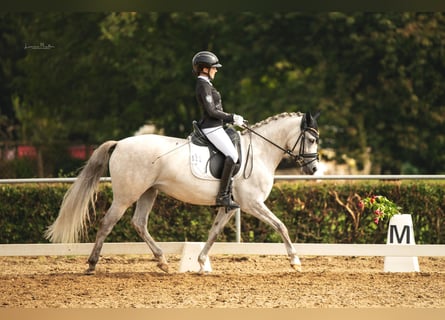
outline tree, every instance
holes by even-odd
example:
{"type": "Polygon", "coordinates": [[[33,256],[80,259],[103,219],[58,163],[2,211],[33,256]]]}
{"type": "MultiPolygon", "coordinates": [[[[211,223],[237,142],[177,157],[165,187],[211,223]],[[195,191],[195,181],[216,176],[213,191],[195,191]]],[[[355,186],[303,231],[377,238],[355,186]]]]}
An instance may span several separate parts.
{"type": "Polygon", "coordinates": [[[110,139],[119,139],[132,134],[146,122],[154,123],[168,135],[184,137],[191,131],[191,122],[201,116],[194,94],[195,80],[191,73],[191,58],[198,50],[211,50],[217,54],[223,65],[214,82],[222,94],[225,111],[241,114],[252,123],[283,111],[323,111],[320,120],[322,148],[334,148],[340,162],[343,155],[356,159],[360,167],[368,160],[370,149],[374,173],[397,173],[407,171],[434,173],[445,172],[443,149],[445,141],[443,130],[445,97],[441,86],[445,79],[443,50],[445,31],[444,13],[351,13],[331,12],[311,14],[295,12],[286,13],[120,12],[116,13],[39,13],[10,15],[1,23],[18,27],[3,33],[3,44],[10,45],[15,41],[43,42],[56,46],[50,50],[9,50],[9,60],[2,60],[3,71],[8,64],[15,68],[8,76],[14,85],[1,87],[7,89],[16,107],[14,115],[8,114],[7,118],[19,117],[21,128],[21,138],[41,147],[76,141],[95,144],[110,139]]]}
{"type": "Polygon", "coordinates": [[[17,138],[16,134],[17,120],[14,111],[11,98],[14,87],[13,81],[18,72],[17,67],[17,61],[23,58],[24,54],[22,38],[20,36],[17,32],[17,28],[19,27],[13,14],[8,14],[4,13],[0,15],[0,50],[1,54],[0,65],[0,133],[1,141],[8,143],[17,138]]]}
{"type": "Polygon", "coordinates": [[[377,171],[400,173],[403,163],[410,163],[428,173],[442,171],[444,167],[441,161],[427,163],[430,157],[426,150],[440,148],[443,134],[436,130],[443,122],[444,106],[444,95],[439,88],[443,78],[443,55],[440,48],[443,44],[444,18],[442,14],[417,14],[413,13],[393,14],[367,14],[359,13],[350,15],[328,14],[327,18],[331,23],[321,24],[326,28],[332,28],[324,33],[331,36],[323,46],[333,48],[328,54],[328,65],[331,70],[327,70],[332,85],[325,94],[330,95],[339,103],[336,112],[345,112],[346,122],[342,127],[349,130],[345,132],[344,146],[353,154],[354,150],[363,152],[368,145],[373,149],[373,162],[377,171]],[[333,23],[339,19],[345,23],[333,23]],[[419,132],[419,127],[426,129],[419,132]],[[435,140],[435,143],[426,142],[435,140]]]}
{"type": "Polygon", "coordinates": [[[99,23],[106,15],[101,13],[82,14],[78,13],[43,13],[45,14],[18,15],[26,45],[43,43],[55,47],[48,50],[26,50],[26,56],[18,63],[22,74],[16,77],[17,87],[14,98],[16,115],[21,123],[21,139],[37,148],[41,161],[39,176],[50,174],[54,171],[50,162],[44,171],[44,157],[48,158],[69,141],[80,143],[96,143],[101,140],[127,136],[124,125],[116,125],[120,120],[121,112],[128,98],[134,96],[134,89],[125,83],[124,78],[120,76],[109,62],[106,43],[102,42],[99,23]]]}

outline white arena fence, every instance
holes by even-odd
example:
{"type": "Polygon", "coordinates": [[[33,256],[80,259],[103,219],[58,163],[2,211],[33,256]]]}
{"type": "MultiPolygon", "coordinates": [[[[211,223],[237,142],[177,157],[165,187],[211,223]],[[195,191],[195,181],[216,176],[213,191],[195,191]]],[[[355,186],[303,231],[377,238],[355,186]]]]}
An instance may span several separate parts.
{"type": "MultiPolygon", "coordinates": [[[[316,175],[275,175],[275,181],[307,180],[445,180],[445,175],[326,175],[322,176],[316,175]]],[[[0,179],[0,184],[14,184],[37,183],[73,183],[77,178],[25,178],[23,179],[0,179]]],[[[111,182],[111,178],[107,177],[102,177],[100,181],[103,182],[111,182]]]]}
{"type": "MultiPolygon", "coordinates": [[[[396,244],[392,245],[382,244],[294,244],[299,256],[389,256],[396,257],[419,256],[445,256],[445,245],[412,245],[396,244]]],[[[91,253],[94,243],[75,243],[71,244],[4,244],[0,245],[0,256],[67,256],[88,255],[91,253]]],[[[247,243],[225,242],[216,242],[210,251],[210,254],[255,255],[287,255],[284,244],[282,243],[247,243]]],[[[143,242],[124,242],[122,243],[105,243],[101,252],[102,255],[134,255],[147,254],[151,253],[147,245],[143,242]]],[[[158,242],[165,254],[182,254],[185,244],[204,244],[199,242],[158,242]]]]}
{"type": "MultiPolygon", "coordinates": [[[[416,256],[441,257],[445,256],[445,245],[383,244],[297,244],[295,248],[300,256],[384,256],[401,257],[416,256]]],[[[0,244],[0,256],[15,256],[90,255],[94,243],[77,243],[75,244],[0,244]]],[[[245,254],[268,255],[286,255],[284,244],[280,243],[240,243],[240,212],[235,215],[237,231],[237,241],[232,243],[222,242],[216,242],[210,251],[210,254],[245,254]]],[[[445,175],[336,175],[322,176],[276,175],[275,181],[292,180],[445,180],[445,175]]],[[[143,242],[105,243],[101,254],[108,255],[136,255],[149,253],[149,247],[143,242]]],[[[35,178],[31,179],[0,179],[0,184],[47,183],[73,183],[76,178],[35,178]]],[[[181,254],[185,245],[191,242],[160,242],[159,244],[166,254],[181,254]]],[[[103,177],[101,182],[111,182],[110,178],[103,177]]]]}

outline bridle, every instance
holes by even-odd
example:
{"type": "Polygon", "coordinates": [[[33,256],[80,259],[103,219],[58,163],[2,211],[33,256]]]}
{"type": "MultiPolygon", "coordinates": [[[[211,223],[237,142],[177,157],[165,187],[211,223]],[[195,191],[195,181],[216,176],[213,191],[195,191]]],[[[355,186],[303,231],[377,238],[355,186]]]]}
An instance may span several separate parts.
{"type": "Polygon", "coordinates": [[[292,149],[284,151],[293,158],[299,167],[303,167],[308,165],[315,161],[319,161],[319,153],[304,153],[305,147],[306,137],[305,133],[307,132],[315,138],[318,145],[319,137],[319,132],[315,128],[309,127],[305,127],[301,132],[299,136],[292,149]],[[298,156],[293,153],[299,141],[301,140],[298,156]],[[305,159],[312,159],[308,161],[305,159]]]}
{"type": "Polygon", "coordinates": [[[301,132],[294,145],[292,149],[286,149],[280,146],[274,142],[263,136],[246,125],[243,125],[244,128],[260,137],[269,143],[281,150],[286,154],[293,158],[293,159],[297,164],[301,168],[306,166],[310,164],[315,161],[319,160],[319,153],[305,153],[304,151],[305,147],[306,137],[305,133],[308,133],[314,137],[318,144],[319,138],[319,132],[315,128],[309,127],[304,127],[301,132]],[[300,144],[299,153],[295,155],[294,151],[299,142],[301,142],[300,144]],[[305,160],[309,158],[311,160],[305,160]]]}

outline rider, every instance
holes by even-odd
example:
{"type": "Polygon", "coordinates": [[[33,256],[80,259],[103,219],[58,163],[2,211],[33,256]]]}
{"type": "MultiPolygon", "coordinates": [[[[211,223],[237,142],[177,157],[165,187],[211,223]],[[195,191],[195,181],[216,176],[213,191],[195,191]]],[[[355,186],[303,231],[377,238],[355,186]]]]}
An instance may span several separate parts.
{"type": "Polygon", "coordinates": [[[243,117],[239,115],[227,113],[223,111],[221,96],[211,82],[214,78],[218,68],[222,67],[216,55],[208,51],[200,51],[194,55],[192,60],[193,74],[197,76],[196,91],[196,98],[202,110],[202,118],[200,121],[200,127],[202,131],[214,146],[226,156],[222,173],[220,189],[216,198],[216,205],[227,207],[231,209],[240,207],[231,197],[232,190],[231,189],[232,176],[236,165],[239,160],[237,151],[223,127],[224,123],[232,123],[239,126],[243,125],[244,121],[243,117]]]}

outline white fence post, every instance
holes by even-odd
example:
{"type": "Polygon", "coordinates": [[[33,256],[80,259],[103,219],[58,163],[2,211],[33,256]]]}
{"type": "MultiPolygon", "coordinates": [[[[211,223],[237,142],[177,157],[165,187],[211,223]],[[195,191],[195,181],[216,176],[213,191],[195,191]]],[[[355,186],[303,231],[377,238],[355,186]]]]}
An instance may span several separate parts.
{"type": "Polygon", "coordinates": [[[236,235],[236,242],[239,243],[241,242],[241,213],[240,209],[236,209],[235,216],[236,235]]]}

